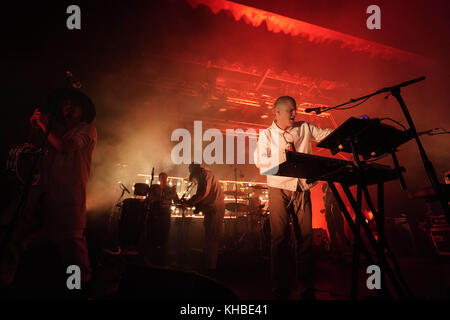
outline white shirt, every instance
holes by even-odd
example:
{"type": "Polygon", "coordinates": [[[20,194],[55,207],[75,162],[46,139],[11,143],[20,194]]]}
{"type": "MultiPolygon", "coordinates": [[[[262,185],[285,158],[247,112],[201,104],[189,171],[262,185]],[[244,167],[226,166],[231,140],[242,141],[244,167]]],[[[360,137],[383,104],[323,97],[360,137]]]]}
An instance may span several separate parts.
{"type": "MultiPolygon", "coordinates": [[[[312,154],[312,149],[311,140],[320,141],[333,131],[332,129],[323,129],[303,121],[294,123],[293,126],[285,130],[280,129],[274,121],[270,127],[260,132],[257,147],[254,154],[254,160],[261,173],[266,172],[273,169],[277,170],[278,165],[286,161],[286,157],[285,150],[289,149],[291,142],[297,152],[312,154]]],[[[290,177],[267,175],[267,182],[268,186],[292,191],[296,191],[299,184],[301,190],[306,191],[318,183],[307,184],[305,179],[301,179],[290,177]]]]}

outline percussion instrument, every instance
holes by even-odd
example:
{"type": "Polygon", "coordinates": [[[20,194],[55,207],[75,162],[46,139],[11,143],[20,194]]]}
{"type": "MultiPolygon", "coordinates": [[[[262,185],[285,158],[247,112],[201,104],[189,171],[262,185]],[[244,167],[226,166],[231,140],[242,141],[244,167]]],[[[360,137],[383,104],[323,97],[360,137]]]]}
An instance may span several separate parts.
{"type": "Polygon", "coordinates": [[[146,205],[145,200],[133,198],[126,198],[122,203],[120,216],[119,223],[119,239],[121,247],[126,248],[132,247],[133,248],[138,248],[141,237],[144,230],[143,226],[145,225],[146,213],[146,205]]]}
{"type": "MultiPolygon", "coordinates": [[[[8,155],[7,164],[7,169],[14,177],[19,186],[23,188],[27,182],[26,179],[29,177],[34,166],[33,165],[38,158],[43,152],[43,151],[32,144],[28,143],[18,145],[14,146],[10,151],[8,155]]],[[[34,172],[32,179],[32,185],[37,185],[40,180],[40,176],[39,172],[34,172]]]]}
{"type": "Polygon", "coordinates": [[[225,206],[226,209],[233,212],[248,212],[248,205],[242,203],[238,203],[232,202],[230,203],[226,203],[225,206]]]}
{"type": "Polygon", "coordinates": [[[149,185],[145,183],[136,183],[133,188],[134,190],[134,195],[137,196],[147,196],[148,192],[149,194],[150,189],[149,185]]]}
{"type": "Polygon", "coordinates": [[[235,196],[240,197],[247,197],[247,194],[243,192],[239,191],[238,192],[234,191],[225,191],[224,194],[227,195],[235,196]]]}

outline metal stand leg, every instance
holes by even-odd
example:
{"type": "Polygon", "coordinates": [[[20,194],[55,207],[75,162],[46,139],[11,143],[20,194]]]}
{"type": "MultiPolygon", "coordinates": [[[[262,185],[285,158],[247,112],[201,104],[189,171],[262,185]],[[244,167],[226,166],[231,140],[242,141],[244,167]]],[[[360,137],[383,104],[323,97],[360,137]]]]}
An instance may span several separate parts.
{"type": "Polygon", "coordinates": [[[421,158],[426,172],[429,180],[440,202],[446,216],[448,222],[450,223],[450,210],[449,205],[438,179],[433,165],[429,159],[421,142],[418,135],[413,121],[406,105],[401,95],[400,86],[396,86],[391,89],[391,93],[397,100],[402,110],[410,128],[409,130],[415,140],[418,147],[421,158]]]}
{"type": "MultiPolygon", "coordinates": [[[[377,193],[378,199],[378,210],[377,214],[375,218],[376,219],[378,238],[377,240],[379,244],[381,250],[385,251],[384,224],[384,185],[381,181],[378,184],[378,189],[377,193]]],[[[385,276],[385,272],[384,268],[380,268],[381,272],[381,289],[379,292],[379,296],[382,298],[387,297],[386,282],[385,276]]]]}
{"type": "MultiPolygon", "coordinates": [[[[361,225],[371,246],[375,252],[377,259],[377,265],[379,265],[381,269],[384,269],[392,285],[400,298],[405,298],[406,295],[398,280],[393,271],[390,267],[386,258],[385,252],[385,248],[381,248],[378,242],[375,238],[371,230],[365,220],[361,218],[361,225]]],[[[375,211],[366,186],[362,185],[361,187],[367,203],[371,211],[375,214],[378,213],[375,211]]],[[[349,189],[343,186],[344,191],[352,206],[356,210],[357,208],[356,202],[349,189]]],[[[361,212],[356,213],[362,216],[361,212]]],[[[386,295],[388,292],[386,289],[386,295]]]]}
{"type": "MultiPolygon", "coordinates": [[[[355,215],[355,225],[358,232],[354,237],[353,250],[353,262],[351,290],[351,299],[356,300],[358,296],[358,283],[359,265],[360,257],[359,257],[361,245],[361,239],[359,229],[360,231],[360,219],[359,215],[355,215]]],[[[358,186],[357,191],[357,201],[359,209],[361,208],[362,197],[362,193],[360,188],[358,186]]]]}
{"type": "MultiPolygon", "coordinates": [[[[352,218],[336,187],[332,181],[328,180],[329,187],[332,191],[335,198],[341,208],[343,215],[352,231],[354,235],[355,239],[360,236],[360,229],[356,225],[352,218]]],[[[359,244],[359,250],[366,256],[367,260],[370,264],[374,264],[375,262],[371,256],[370,252],[364,242],[360,241],[359,244]]],[[[355,282],[357,287],[357,283],[358,273],[355,274],[355,268],[353,268],[352,272],[352,286],[355,282]]],[[[356,294],[355,296],[356,291],[352,291],[352,299],[356,299],[356,294]]]]}

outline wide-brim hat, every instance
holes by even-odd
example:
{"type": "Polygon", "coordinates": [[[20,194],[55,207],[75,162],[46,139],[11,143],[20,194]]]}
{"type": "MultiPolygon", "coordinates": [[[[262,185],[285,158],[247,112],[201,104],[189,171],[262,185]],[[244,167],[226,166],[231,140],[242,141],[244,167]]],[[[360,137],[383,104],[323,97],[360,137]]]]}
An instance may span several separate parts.
{"type": "Polygon", "coordinates": [[[83,114],[83,120],[90,124],[94,120],[96,115],[96,111],[95,106],[91,99],[84,93],[80,90],[75,88],[60,88],[55,90],[48,95],[48,111],[56,115],[61,115],[61,105],[64,100],[69,100],[80,106],[82,110],[83,114]]]}

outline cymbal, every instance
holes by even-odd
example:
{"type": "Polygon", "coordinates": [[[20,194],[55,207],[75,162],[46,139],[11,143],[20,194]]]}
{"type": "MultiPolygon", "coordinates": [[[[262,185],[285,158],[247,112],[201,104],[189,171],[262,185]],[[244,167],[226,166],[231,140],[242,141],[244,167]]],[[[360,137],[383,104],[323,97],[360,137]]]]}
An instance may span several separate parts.
{"type": "Polygon", "coordinates": [[[224,193],[225,195],[229,195],[241,197],[246,197],[247,195],[248,194],[240,191],[236,192],[237,191],[225,191],[224,193]]]}
{"type": "Polygon", "coordinates": [[[248,205],[240,203],[227,203],[225,206],[226,209],[230,211],[244,212],[248,211],[248,205]]]}
{"type": "Polygon", "coordinates": [[[180,203],[174,203],[170,205],[173,206],[183,208],[187,208],[189,207],[184,204],[180,203]]]}
{"type": "Polygon", "coordinates": [[[264,190],[262,189],[267,189],[269,188],[264,186],[258,185],[254,185],[256,186],[248,186],[248,188],[257,189],[264,190]]]}

